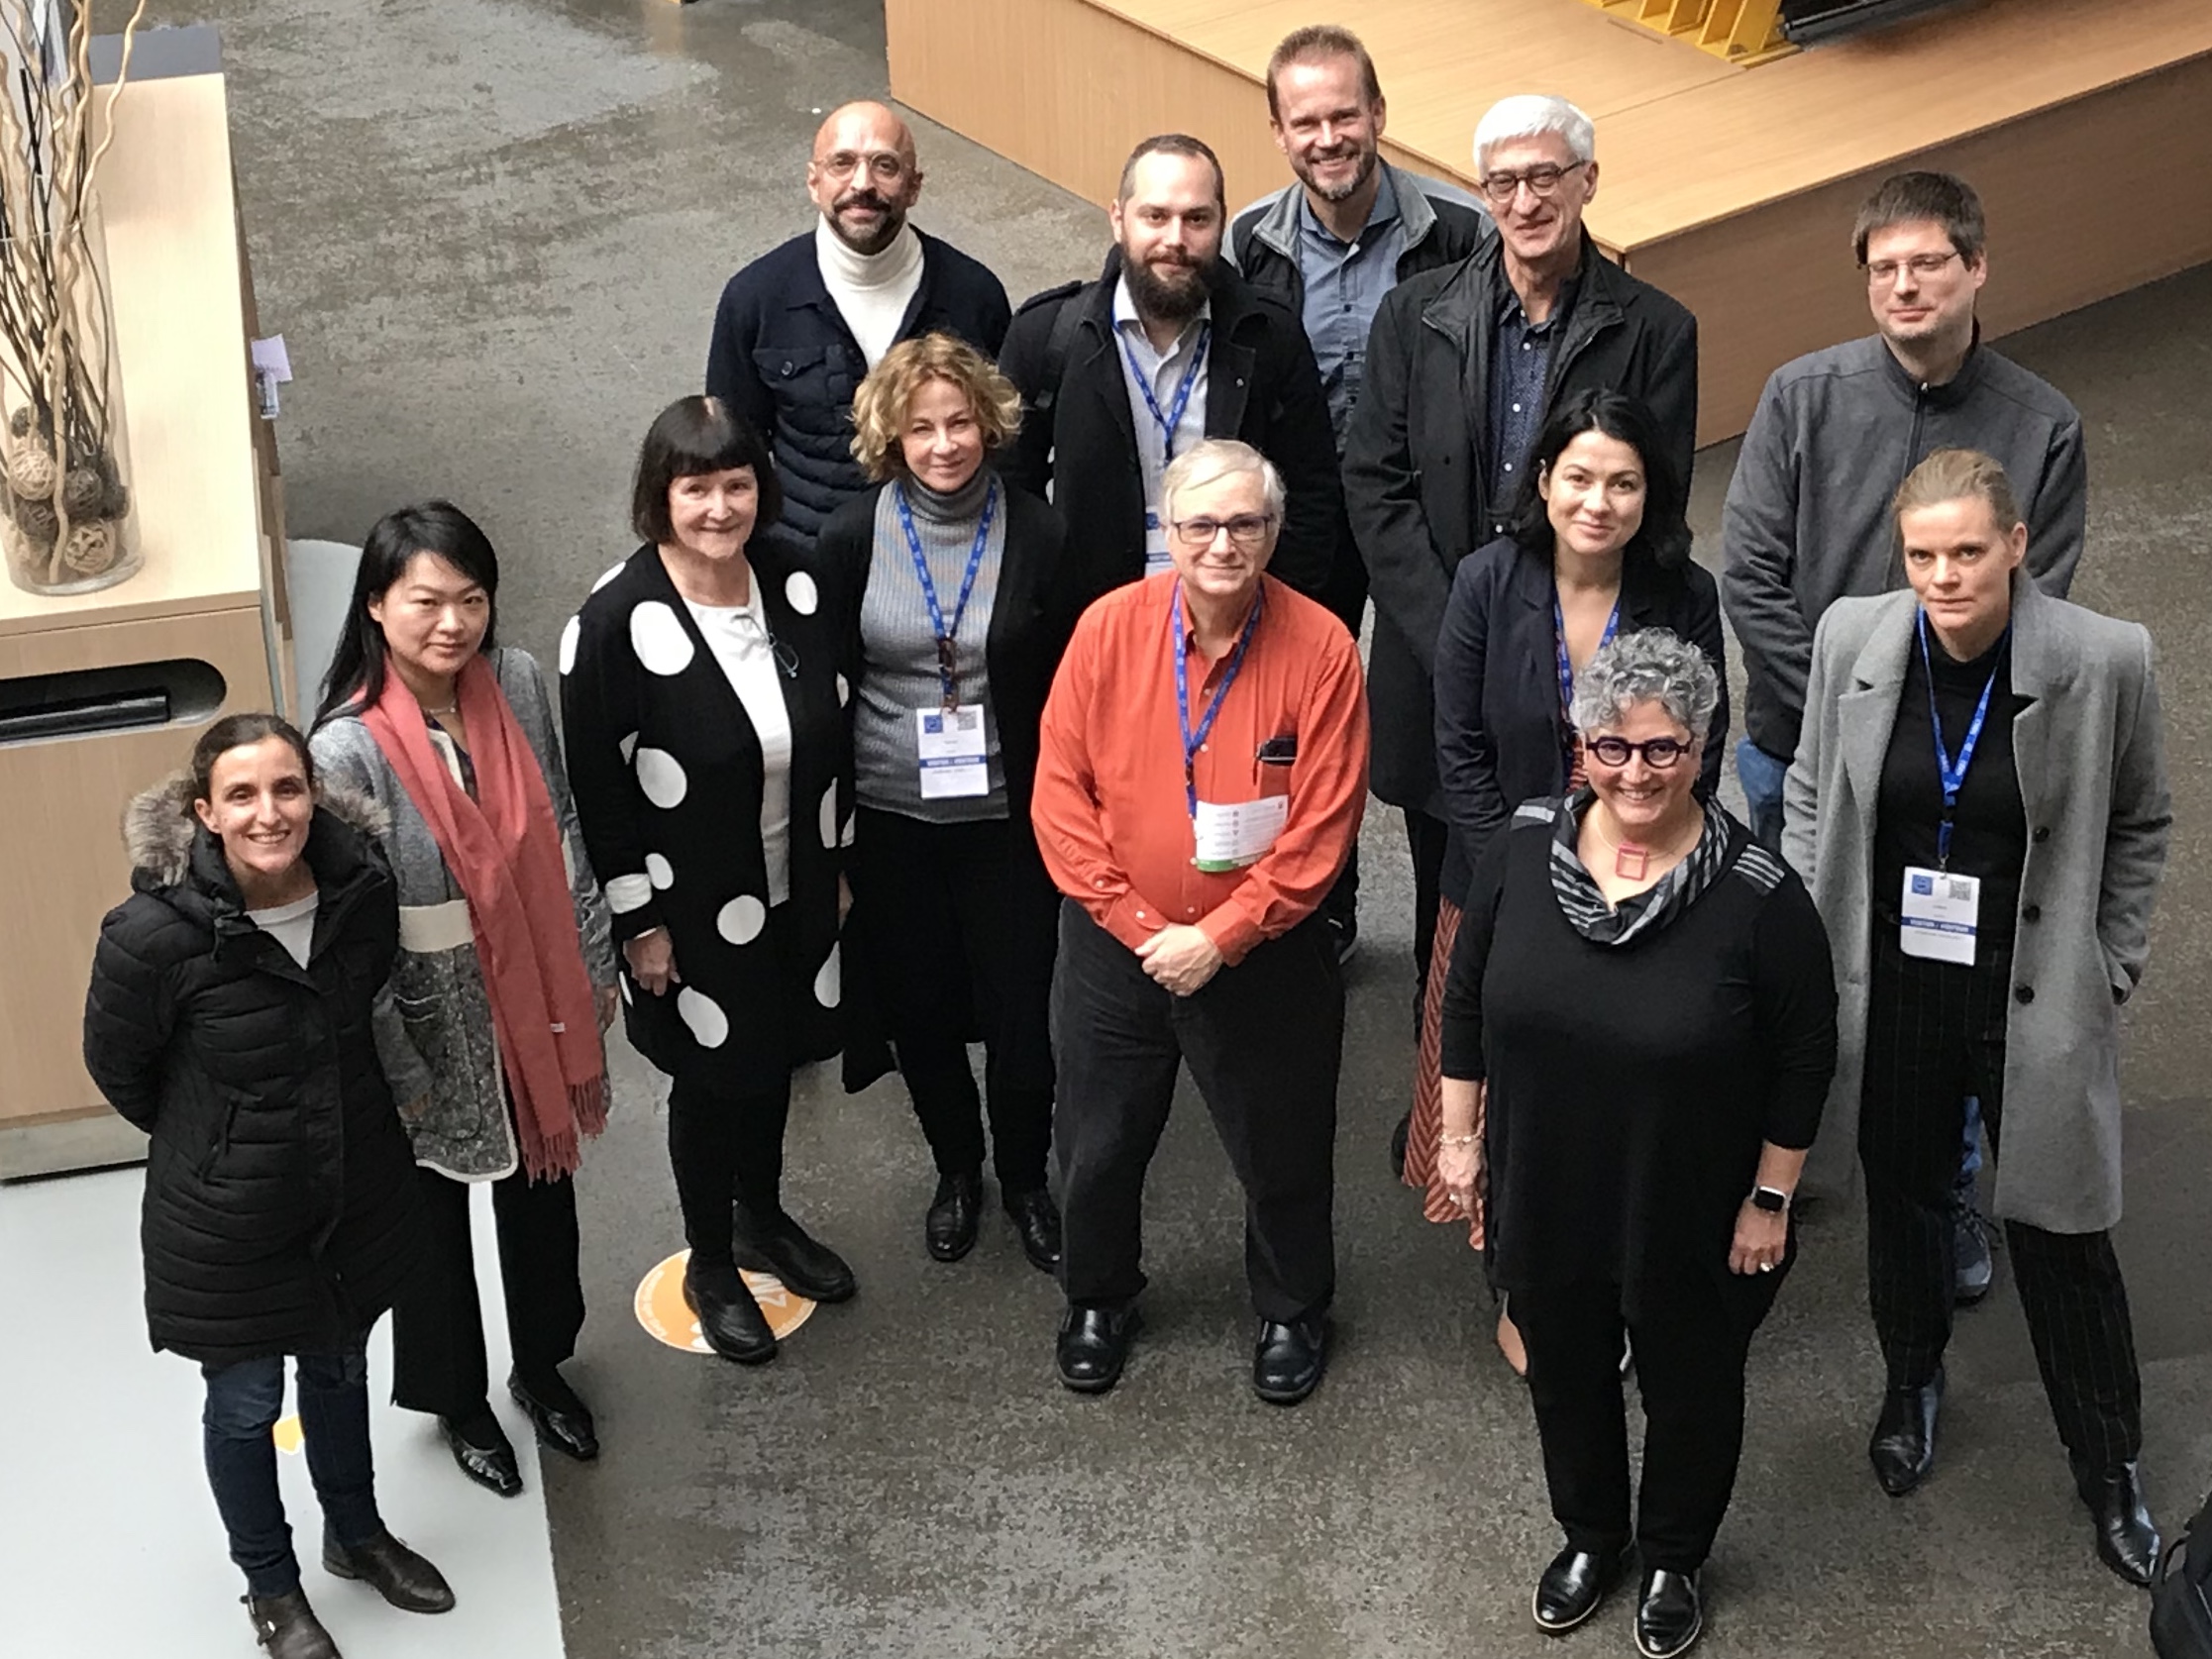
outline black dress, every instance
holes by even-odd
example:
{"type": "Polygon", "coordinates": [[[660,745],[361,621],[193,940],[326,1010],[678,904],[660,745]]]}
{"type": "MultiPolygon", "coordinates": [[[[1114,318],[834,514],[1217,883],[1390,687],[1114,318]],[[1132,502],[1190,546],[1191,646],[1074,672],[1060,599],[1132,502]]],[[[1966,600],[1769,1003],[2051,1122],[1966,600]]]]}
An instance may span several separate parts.
{"type": "Polygon", "coordinates": [[[665,925],[683,983],[661,997],[639,991],[624,961],[621,980],[627,1035],[644,1058],[666,1074],[732,1094],[758,1094],[781,1089],[792,1068],[836,1054],[842,1034],[838,882],[852,826],[853,792],[835,622],[842,610],[810,557],[778,531],[763,531],[745,550],[785,671],[780,679],[791,734],[788,900],[771,908],[762,836],[763,753],[752,723],[653,546],[643,546],[591,592],[564,639],[561,663],[566,755],[586,849],[602,884],[626,876],[650,879],[650,898],[613,918],[615,939],[622,943],[665,925]]]}

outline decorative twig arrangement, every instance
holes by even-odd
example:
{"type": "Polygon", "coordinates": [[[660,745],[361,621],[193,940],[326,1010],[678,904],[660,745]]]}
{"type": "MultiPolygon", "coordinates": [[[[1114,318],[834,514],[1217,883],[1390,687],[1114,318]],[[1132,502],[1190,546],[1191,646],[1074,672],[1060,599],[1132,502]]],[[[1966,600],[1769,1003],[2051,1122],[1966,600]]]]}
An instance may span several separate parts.
{"type": "Polygon", "coordinates": [[[137,0],[122,36],[122,70],[109,97],[104,136],[94,139],[95,96],[89,53],[93,0],[76,0],[65,36],[50,45],[44,38],[52,0],[0,0],[0,23],[13,43],[7,85],[0,87],[0,398],[7,411],[7,432],[0,444],[0,537],[17,583],[37,591],[81,591],[122,579],[137,569],[109,297],[99,253],[91,179],[114,135],[113,99],[119,95],[147,0],[137,0]]]}

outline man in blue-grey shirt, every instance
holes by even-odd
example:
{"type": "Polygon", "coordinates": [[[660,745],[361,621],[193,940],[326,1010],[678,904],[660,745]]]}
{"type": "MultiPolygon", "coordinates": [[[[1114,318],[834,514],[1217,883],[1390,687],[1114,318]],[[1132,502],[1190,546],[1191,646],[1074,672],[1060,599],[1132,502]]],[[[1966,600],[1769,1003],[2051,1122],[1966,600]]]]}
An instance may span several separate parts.
{"type": "MultiPolygon", "coordinates": [[[[1403,278],[1464,259],[1490,233],[1489,221],[1470,195],[1454,186],[1395,168],[1378,156],[1388,112],[1372,60],[1355,35],[1334,25],[1304,27],[1282,40],[1271,56],[1267,78],[1271,132],[1298,180],[1240,212],[1229,235],[1232,257],[1250,284],[1300,313],[1318,363],[1339,455],[1361,385],[1369,329],[1383,297],[1403,278]]],[[[1357,638],[1367,600],[1367,573],[1346,521],[1323,601],[1357,638]]],[[[1341,960],[1356,944],[1357,851],[1323,909],[1341,960]]],[[[1426,966],[1427,940],[1416,940],[1417,964],[1426,966]]]]}

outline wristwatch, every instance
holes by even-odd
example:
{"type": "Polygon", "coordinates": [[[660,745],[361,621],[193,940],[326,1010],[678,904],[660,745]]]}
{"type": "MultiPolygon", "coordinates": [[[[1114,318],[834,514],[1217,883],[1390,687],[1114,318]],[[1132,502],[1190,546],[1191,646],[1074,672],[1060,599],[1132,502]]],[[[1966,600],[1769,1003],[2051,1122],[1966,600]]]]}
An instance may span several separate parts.
{"type": "Polygon", "coordinates": [[[1751,1204],[1763,1211],[1770,1213],[1787,1213],[1792,1201],[1792,1193],[1767,1186],[1756,1186],[1748,1197],[1751,1204]]]}

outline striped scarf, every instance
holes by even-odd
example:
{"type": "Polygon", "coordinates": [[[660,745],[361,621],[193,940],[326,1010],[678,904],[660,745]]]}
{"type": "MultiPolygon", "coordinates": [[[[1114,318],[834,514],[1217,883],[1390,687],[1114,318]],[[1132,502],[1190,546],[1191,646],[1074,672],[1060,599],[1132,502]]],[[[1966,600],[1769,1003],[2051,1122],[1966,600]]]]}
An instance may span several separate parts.
{"type": "Polygon", "coordinates": [[[1667,925],[1700,897],[1724,872],[1730,839],[1728,816],[1716,801],[1705,803],[1702,833],[1691,851],[1650,888],[1611,905],[1578,855],[1579,825],[1597,798],[1587,787],[1556,802],[1532,802],[1521,809],[1524,814],[1540,811],[1554,820],[1549,866],[1552,886],[1565,919],[1581,936],[1595,944],[1615,948],[1667,925]]]}

